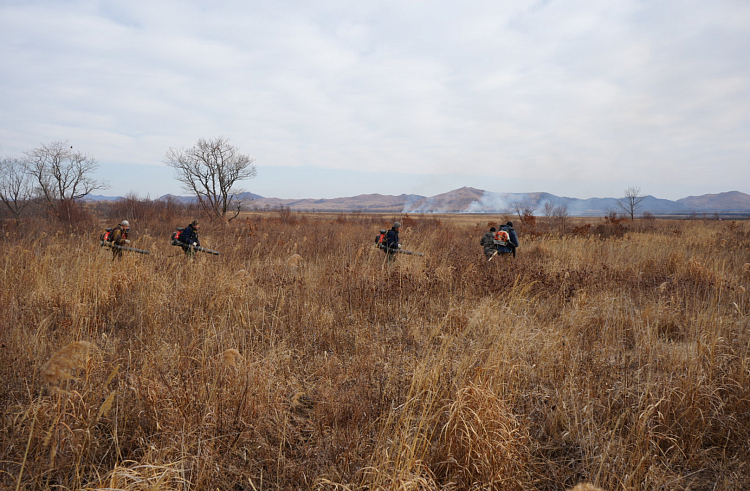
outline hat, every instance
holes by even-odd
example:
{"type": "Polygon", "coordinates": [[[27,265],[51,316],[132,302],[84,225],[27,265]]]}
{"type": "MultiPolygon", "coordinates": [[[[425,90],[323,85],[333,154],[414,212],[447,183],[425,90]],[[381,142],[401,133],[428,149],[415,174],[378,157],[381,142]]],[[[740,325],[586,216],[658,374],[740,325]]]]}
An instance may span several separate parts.
{"type": "Polygon", "coordinates": [[[394,230],[396,228],[400,228],[401,226],[400,222],[395,222],[393,225],[394,230]]]}
{"type": "Polygon", "coordinates": [[[512,228],[513,227],[513,223],[510,221],[509,220],[506,224],[507,226],[512,228]]]}
{"type": "Polygon", "coordinates": [[[490,230],[490,232],[495,232],[496,230],[496,228],[495,227],[491,227],[490,230]]]}
{"type": "Polygon", "coordinates": [[[199,225],[199,223],[197,219],[194,219],[191,223],[190,225],[193,226],[199,225]]]}
{"type": "Polygon", "coordinates": [[[129,222],[127,220],[123,220],[120,224],[122,226],[129,227],[129,222]]]}

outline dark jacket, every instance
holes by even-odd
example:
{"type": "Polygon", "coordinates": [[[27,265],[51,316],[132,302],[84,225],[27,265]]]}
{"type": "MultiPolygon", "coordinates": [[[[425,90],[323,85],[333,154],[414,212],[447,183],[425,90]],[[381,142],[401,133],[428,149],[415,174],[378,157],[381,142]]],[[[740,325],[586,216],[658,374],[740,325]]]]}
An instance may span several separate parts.
{"type": "Polygon", "coordinates": [[[485,255],[491,256],[496,250],[496,247],[494,243],[494,237],[495,233],[488,230],[481,238],[479,244],[483,246],[485,255]]]}
{"type": "Polygon", "coordinates": [[[392,227],[387,233],[385,239],[385,246],[384,250],[387,252],[394,252],[398,250],[400,242],[399,239],[399,233],[392,227]]]}
{"type": "Polygon", "coordinates": [[[180,241],[191,246],[194,242],[198,246],[200,246],[200,241],[198,235],[198,231],[193,228],[192,225],[188,225],[188,226],[184,228],[180,237],[180,241]]]}
{"type": "Polygon", "coordinates": [[[505,246],[497,246],[498,253],[515,253],[515,248],[519,246],[519,243],[517,235],[515,231],[512,227],[505,226],[501,226],[499,230],[504,230],[508,232],[510,240],[510,244],[505,246]]]}

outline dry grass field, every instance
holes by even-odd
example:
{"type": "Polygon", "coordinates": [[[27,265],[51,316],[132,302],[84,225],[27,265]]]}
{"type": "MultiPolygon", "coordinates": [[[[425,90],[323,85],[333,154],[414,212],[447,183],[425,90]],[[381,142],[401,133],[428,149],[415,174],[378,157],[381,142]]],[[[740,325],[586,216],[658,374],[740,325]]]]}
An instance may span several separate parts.
{"type": "Polygon", "coordinates": [[[722,490],[749,489],[750,465],[750,226],[747,222],[654,220],[647,223],[612,223],[596,218],[571,221],[565,234],[543,224],[517,224],[521,242],[517,258],[486,263],[478,242],[493,217],[322,215],[255,213],[226,224],[203,223],[202,245],[222,252],[220,257],[200,253],[190,260],[168,242],[172,227],[190,220],[133,220],[132,246],[153,252],[149,255],[127,253],[117,262],[97,243],[101,224],[93,222],[72,232],[62,225],[32,224],[5,232],[0,249],[0,489],[247,490],[275,489],[532,490],[722,490]],[[396,218],[404,220],[403,247],[425,253],[425,257],[403,256],[389,266],[373,244],[375,233],[396,218]]]}

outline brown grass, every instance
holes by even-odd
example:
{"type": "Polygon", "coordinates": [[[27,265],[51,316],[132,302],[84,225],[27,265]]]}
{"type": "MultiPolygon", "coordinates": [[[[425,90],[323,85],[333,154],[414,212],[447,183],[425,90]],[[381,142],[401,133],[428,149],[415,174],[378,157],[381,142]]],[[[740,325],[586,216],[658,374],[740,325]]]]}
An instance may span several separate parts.
{"type": "Polygon", "coordinates": [[[244,359],[237,349],[231,348],[222,353],[222,363],[225,368],[235,368],[242,365],[244,361],[244,359]]]}
{"type": "Polygon", "coordinates": [[[401,235],[406,249],[423,252],[425,257],[401,256],[390,265],[373,245],[374,234],[401,216],[277,214],[244,216],[227,225],[206,223],[200,241],[222,255],[197,254],[191,260],[168,243],[171,229],[190,220],[141,219],[131,233],[132,246],[153,251],[149,256],[126,254],[116,263],[98,244],[99,224],[74,232],[47,223],[44,234],[22,228],[5,238],[0,253],[0,409],[0,489],[425,489],[574,489],[633,490],[741,489],[750,479],[747,454],[750,437],[750,301],[747,294],[750,228],[746,222],[654,220],[642,223],[571,219],[568,234],[541,218],[517,226],[521,241],[517,258],[486,263],[478,241],[488,221],[503,222],[509,217],[413,216],[401,235]],[[685,238],[699,235],[707,239],[699,244],[685,238]]]}
{"type": "Polygon", "coordinates": [[[577,485],[570,491],[605,491],[600,488],[591,484],[586,483],[582,483],[577,485]]]}
{"type": "Polygon", "coordinates": [[[81,368],[93,346],[92,343],[84,341],[72,342],[56,353],[51,358],[42,368],[42,378],[44,382],[50,384],[66,380],[75,379],[71,371],[77,368],[81,368]]]}

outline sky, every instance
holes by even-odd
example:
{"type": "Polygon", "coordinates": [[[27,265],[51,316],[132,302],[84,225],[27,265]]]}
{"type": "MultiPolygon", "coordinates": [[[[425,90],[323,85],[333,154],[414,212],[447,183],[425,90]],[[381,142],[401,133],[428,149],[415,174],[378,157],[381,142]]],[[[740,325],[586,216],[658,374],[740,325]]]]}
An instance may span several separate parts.
{"type": "Polygon", "coordinates": [[[99,161],[95,178],[108,181],[111,187],[96,194],[150,197],[185,193],[164,160],[167,150],[191,148],[201,138],[224,137],[255,162],[258,172],[254,179],[238,183],[241,188],[268,198],[331,198],[373,193],[435,195],[465,186],[501,193],[545,192],[568,197],[622,197],[626,188],[637,185],[644,194],[669,199],[731,191],[750,193],[750,4],[747,0],[663,1],[610,0],[421,1],[194,1],[0,0],[0,157],[18,157],[40,145],[62,140],[99,161]]]}

